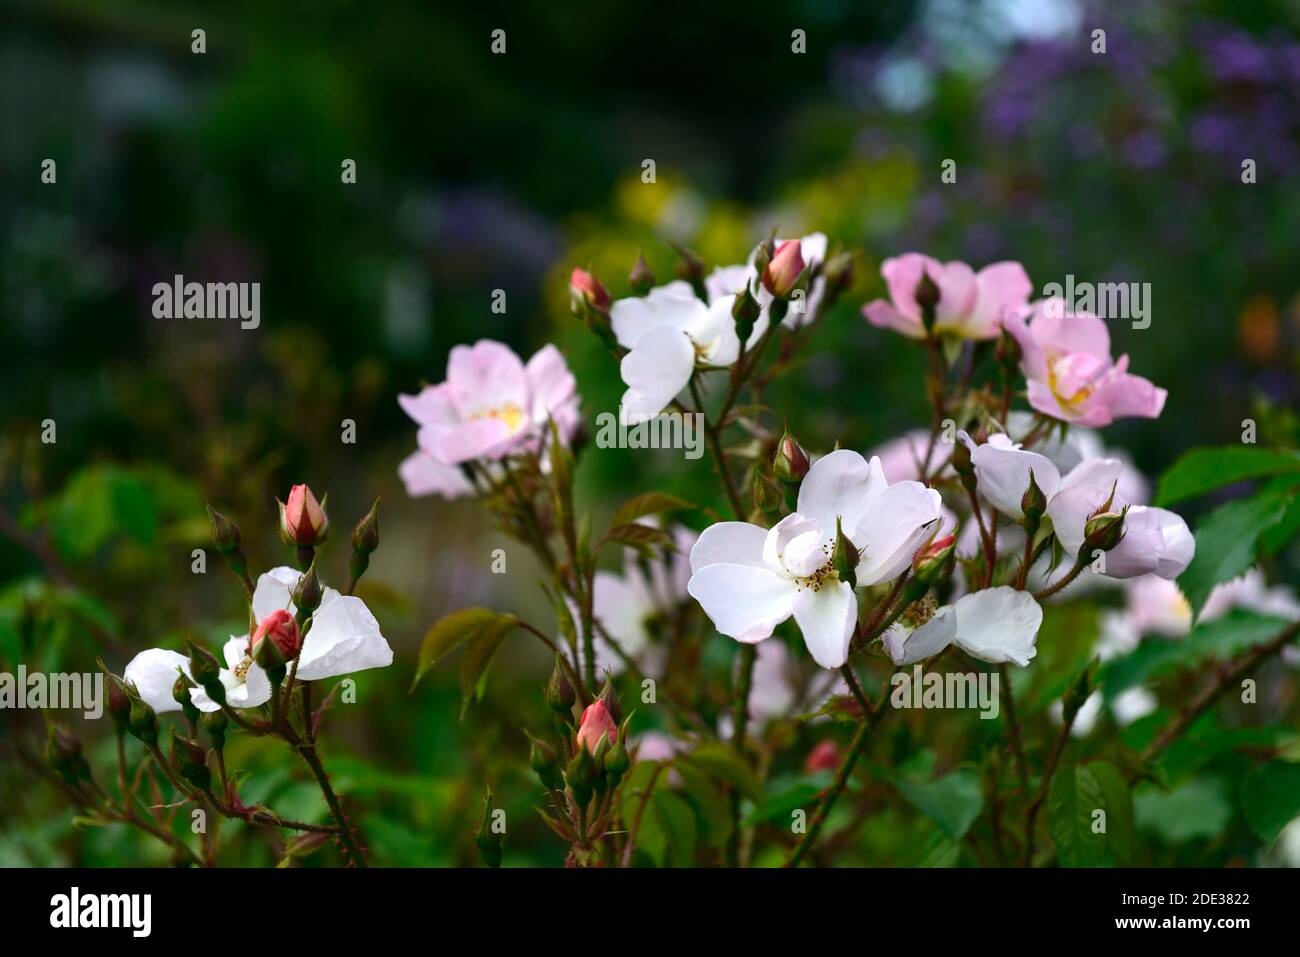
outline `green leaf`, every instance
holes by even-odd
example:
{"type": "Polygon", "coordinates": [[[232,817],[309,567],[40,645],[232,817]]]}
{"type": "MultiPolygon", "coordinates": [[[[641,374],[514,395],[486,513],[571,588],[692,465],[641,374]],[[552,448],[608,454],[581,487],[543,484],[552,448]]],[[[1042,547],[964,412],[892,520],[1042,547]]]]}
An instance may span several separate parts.
{"type": "Polygon", "coordinates": [[[684,509],[693,509],[697,507],[678,497],[658,492],[650,492],[631,498],[618,508],[611,522],[611,527],[633,523],[638,519],[648,515],[684,509]]]}
{"type": "Polygon", "coordinates": [[[675,867],[688,867],[693,863],[695,850],[696,834],[695,816],[689,804],[678,795],[667,789],[656,788],[652,795],[650,810],[664,840],[663,863],[675,867]]]}
{"type": "Polygon", "coordinates": [[[1256,835],[1269,844],[1276,840],[1281,831],[1300,814],[1300,763],[1273,760],[1248,772],[1242,782],[1241,801],[1247,822],[1256,835]]]}
{"type": "Polygon", "coordinates": [[[475,634],[460,661],[459,672],[459,684],[462,696],[461,718],[471,704],[480,701],[483,695],[492,663],[508,635],[520,622],[514,615],[502,614],[495,617],[493,621],[487,623],[475,634]]]}
{"type": "Polygon", "coordinates": [[[1098,816],[1097,811],[1106,811],[1106,798],[1101,781],[1087,766],[1072,764],[1059,769],[1052,779],[1046,805],[1049,830],[1056,845],[1058,859],[1063,867],[1091,867],[1101,865],[1106,859],[1109,848],[1109,821],[1098,816]],[[1104,826],[1106,831],[1094,830],[1104,826]]]}
{"type": "Polygon", "coordinates": [[[722,742],[708,742],[681,756],[676,761],[691,763],[729,784],[755,804],[761,806],[764,799],[762,787],[754,772],[733,747],[722,742]]]}
{"type": "Polygon", "coordinates": [[[425,635],[421,645],[416,673],[411,686],[412,691],[428,670],[437,665],[439,661],[462,644],[474,637],[484,626],[498,618],[498,613],[490,609],[473,607],[448,614],[434,624],[425,635]]]}
{"type": "Polygon", "coordinates": [[[1088,762],[1085,767],[1100,784],[1104,805],[1107,815],[1106,826],[1113,854],[1111,858],[1115,864],[1124,864],[1132,859],[1135,848],[1135,825],[1131,789],[1121,773],[1111,764],[1101,761],[1088,762]]]}
{"type": "Polygon", "coordinates": [[[953,772],[928,783],[919,783],[898,779],[893,783],[903,797],[938,825],[945,835],[954,841],[960,840],[983,809],[983,798],[978,774],[972,770],[963,769],[953,772]]]}
{"type": "Polygon", "coordinates": [[[1285,472],[1300,472],[1300,454],[1290,450],[1257,448],[1252,446],[1229,446],[1227,447],[1194,449],[1184,454],[1164,473],[1159,482],[1155,504],[1162,507],[1247,479],[1266,477],[1285,472]]]}
{"type": "Polygon", "coordinates": [[[1215,586],[1243,574],[1256,561],[1256,545],[1261,533],[1278,522],[1285,514],[1291,495],[1289,490],[1271,487],[1249,499],[1230,502],[1211,512],[1202,522],[1196,531],[1196,551],[1192,562],[1178,580],[1178,584],[1197,615],[1215,586]]]}

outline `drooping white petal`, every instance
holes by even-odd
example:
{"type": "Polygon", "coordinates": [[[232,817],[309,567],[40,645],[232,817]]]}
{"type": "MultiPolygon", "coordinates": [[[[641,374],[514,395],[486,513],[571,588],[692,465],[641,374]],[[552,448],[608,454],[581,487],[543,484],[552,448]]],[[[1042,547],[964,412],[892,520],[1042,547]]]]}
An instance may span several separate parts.
{"type": "Polygon", "coordinates": [[[953,606],[957,620],[956,642],[966,653],[991,663],[1012,662],[1022,667],[1036,654],[1036,639],[1042,620],[1042,610],[1031,594],[1008,586],[1000,586],[965,595],[953,606]]]}
{"type": "Polygon", "coordinates": [[[861,519],[852,537],[861,554],[856,577],[859,585],[868,585],[893,580],[907,568],[916,552],[937,530],[943,514],[941,496],[937,490],[928,488],[919,482],[905,481],[890,486],[879,496],[872,509],[861,519]]]}
{"type": "Polygon", "coordinates": [[[682,332],[670,326],[662,326],[651,330],[641,337],[629,353],[621,359],[620,369],[623,380],[628,387],[623,399],[623,412],[628,421],[636,421],[638,417],[650,417],[658,414],[688,383],[695,367],[695,350],[689,338],[682,332]]]}
{"type": "Polygon", "coordinates": [[[690,569],[692,573],[707,565],[720,563],[745,564],[764,567],[763,552],[764,544],[768,536],[768,530],[748,522],[718,522],[703,531],[690,552],[690,569]]]}
{"type": "Polygon", "coordinates": [[[792,614],[796,584],[766,568],[728,563],[706,565],[694,573],[688,583],[688,592],[701,606],[719,633],[743,642],[754,643],[770,636],[774,628],[792,614]]]}
{"type": "Polygon", "coordinates": [[[313,616],[311,627],[304,640],[299,662],[298,677],[303,680],[317,680],[390,665],[393,659],[392,650],[380,632],[379,625],[365,604],[356,596],[341,596],[328,604],[322,603],[313,616]]]}
{"type": "Polygon", "coordinates": [[[134,685],[142,699],[158,714],[181,710],[181,705],[173,699],[172,691],[178,676],[178,668],[188,676],[190,675],[189,660],[186,656],[171,650],[152,648],[138,653],[125,668],[123,676],[124,680],[134,685]]]}
{"type": "Polygon", "coordinates": [[[838,668],[846,662],[857,613],[857,605],[854,593],[846,582],[828,582],[818,589],[802,588],[794,596],[793,613],[803,635],[805,643],[816,662],[823,668],[838,668]]]}
{"type": "Polygon", "coordinates": [[[904,666],[932,657],[947,648],[956,637],[957,617],[951,605],[937,610],[928,622],[915,629],[911,629],[901,622],[895,622],[883,635],[884,647],[896,666],[904,666]]]}

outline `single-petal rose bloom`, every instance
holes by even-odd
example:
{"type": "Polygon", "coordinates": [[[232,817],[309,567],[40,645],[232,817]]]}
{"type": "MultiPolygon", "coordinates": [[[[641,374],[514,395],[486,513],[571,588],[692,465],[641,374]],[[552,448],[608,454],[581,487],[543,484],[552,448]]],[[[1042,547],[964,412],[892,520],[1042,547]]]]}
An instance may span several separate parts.
{"type": "Polygon", "coordinates": [[[972,656],[991,663],[1013,663],[1023,667],[1036,655],[1036,639],[1042,620],[1042,609],[1029,592],[1006,586],[999,586],[965,595],[952,605],[940,608],[925,622],[915,626],[907,621],[906,615],[888,629],[882,638],[885,648],[897,666],[908,665],[934,656],[953,643],[972,656]]]}
{"type": "Polygon", "coordinates": [[[280,527],[282,538],[288,543],[303,546],[314,546],[324,541],[328,537],[329,523],[326,513],[308,486],[299,484],[291,487],[287,501],[280,505],[280,527]]]}
{"type": "Polygon", "coordinates": [[[607,737],[610,747],[618,743],[618,728],[604,703],[598,699],[586,707],[581,717],[577,737],[577,746],[594,753],[602,737],[607,737]]]}
{"type": "Polygon", "coordinates": [[[1160,415],[1168,393],[1146,379],[1128,373],[1128,355],[1112,360],[1108,327],[1102,319],[1086,313],[1069,314],[1064,300],[1056,298],[1037,302],[1033,306],[1010,312],[1004,318],[1004,327],[1018,342],[1022,352],[1021,369],[1028,380],[1028,400],[1034,409],[1054,418],[1094,428],[1105,426],[1119,418],[1132,417],[1156,418],[1160,415]]]}
{"type": "Polygon", "coordinates": [[[657,415],[686,387],[697,366],[728,366],[739,357],[739,341],[731,311],[735,298],[723,296],[710,305],[699,299],[688,282],[678,280],[652,290],[644,297],[631,297],[616,301],[611,308],[611,325],[618,343],[630,350],[621,360],[620,369],[627,390],[622,401],[622,412],[626,420],[632,422],[657,415]]]}
{"type": "MultiPolygon", "coordinates": [[[[335,589],[326,587],[301,648],[297,677],[307,682],[390,665],[394,657],[373,616],[358,597],[341,595],[335,589]]],[[[229,706],[236,708],[254,708],[270,700],[271,685],[263,669],[253,661],[250,635],[234,636],[222,647],[226,666],[219,672],[229,706]]],[[[178,669],[190,676],[188,657],[162,649],[149,649],[134,657],[123,676],[134,683],[157,713],[179,710],[179,704],[169,700],[178,669]]],[[[253,613],[258,622],[265,622],[278,612],[292,616],[296,610],[290,597],[302,574],[283,565],[261,575],[253,592],[253,613]]],[[[191,700],[200,711],[209,712],[220,709],[201,687],[190,688],[191,700]]]]}
{"type": "MultiPolygon", "coordinates": [[[[420,449],[441,466],[454,466],[478,460],[494,460],[541,447],[550,419],[554,420],[562,440],[569,442],[578,425],[578,400],[575,380],[559,351],[552,345],[543,346],[525,365],[509,347],[491,340],[481,340],[472,346],[457,345],[450,352],[445,382],[423,388],[417,395],[399,395],[399,404],[420,427],[417,438],[420,449]]],[[[457,485],[443,473],[433,476],[427,468],[417,474],[412,467],[409,477],[434,492],[457,485]]]]}
{"type": "Polygon", "coordinates": [[[852,587],[837,575],[832,559],[837,523],[858,551],[857,584],[864,586],[892,580],[907,569],[917,549],[931,538],[941,517],[940,493],[915,482],[887,483],[878,458],[868,463],[860,454],[841,448],[815,461],[800,487],[796,511],[769,530],[744,522],[721,522],[705,530],[691,552],[692,575],[688,588],[720,633],[746,643],[756,643],[770,636],[775,627],[793,615],[815,661],[824,668],[837,668],[845,662],[857,613],[857,601],[852,587]]]}
{"type": "Polygon", "coordinates": [[[935,333],[971,339],[991,339],[1000,334],[1003,313],[1026,305],[1032,292],[1032,285],[1021,263],[1007,261],[990,264],[977,273],[968,264],[958,261],[944,263],[919,253],[907,253],[884,261],[880,270],[889,291],[889,300],[875,300],[862,307],[865,318],[877,327],[890,328],[916,340],[925,337],[921,305],[916,301],[916,291],[924,276],[929,276],[940,296],[935,306],[935,333]]]}

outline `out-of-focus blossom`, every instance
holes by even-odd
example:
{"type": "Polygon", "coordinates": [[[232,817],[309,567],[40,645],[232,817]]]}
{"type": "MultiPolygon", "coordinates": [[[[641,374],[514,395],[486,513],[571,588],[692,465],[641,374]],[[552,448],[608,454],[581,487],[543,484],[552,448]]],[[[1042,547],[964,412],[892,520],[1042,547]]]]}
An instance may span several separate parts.
{"type": "Polygon", "coordinates": [[[943,263],[917,252],[884,260],[880,270],[889,290],[889,300],[875,300],[863,306],[863,315],[875,326],[892,329],[912,338],[925,338],[922,306],[917,299],[918,289],[926,277],[938,293],[934,305],[934,332],[972,339],[990,339],[999,335],[1003,313],[1026,306],[1032,291],[1032,285],[1022,265],[1016,262],[998,262],[985,267],[977,273],[968,264],[958,261],[943,263]]]}
{"type": "Polygon", "coordinates": [[[575,380],[560,352],[552,345],[543,346],[525,365],[509,347],[491,340],[481,340],[472,346],[457,345],[450,352],[446,380],[412,395],[399,395],[399,404],[420,427],[417,436],[419,451],[406,459],[398,469],[410,495],[439,494],[449,498],[471,492],[471,485],[458,467],[464,463],[496,461],[512,454],[539,451],[543,446],[549,419],[554,421],[562,441],[569,442],[578,427],[578,399],[575,380]]]}
{"type": "Polygon", "coordinates": [[[1010,312],[1004,317],[1004,326],[1018,341],[1022,351],[1021,368],[1028,381],[1028,398],[1032,407],[1050,417],[1095,428],[1125,417],[1158,418],[1168,394],[1148,380],[1128,373],[1128,355],[1112,360],[1109,331],[1104,320],[1087,313],[1069,313],[1064,299],[1055,298],[1037,302],[1026,310],[1010,312]]]}
{"type": "Polygon", "coordinates": [[[833,560],[837,522],[860,556],[855,572],[857,584],[864,586],[894,579],[908,567],[916,550],[931,537],[940,518],[941,499],[938,492],[911,481],[891,485],[885,480],[878,458],[869,463],[856,452],[838,449],[814,463],[800,488],[796,511],[769,530],[743,522],[721,522],[705,530],[691,552],[692,576],[687,586],[720,633],[749,644],[768,638],[776,626],[793,615],[813,657],[821,667],[835,668],[845,663],[858,605],[852,586],[838,577],[833,560]]]}
{"type": "Polygon", "coordinates": [[[827,771],[834,771],[839,767],[841,760],[841,753],[839,747],[833,740],[825,739],[817,743],[806,757],[804,764],[804,771],[810,774],[827,771]]]}
{"type": "MultiPolygon", "coordinates": [[[[908,480],[920,480],[925,477],[923,473],[927,452],[930,448],[930,433],[922,429],[912,430],[873,449],[869,454],[880,459],[885,478],[892,483],[908,480]]],[[[952,446],[940,440],[935,442],[930,454],[928,474],[938,474],[943,471],[952,451],[952,446]]]]}

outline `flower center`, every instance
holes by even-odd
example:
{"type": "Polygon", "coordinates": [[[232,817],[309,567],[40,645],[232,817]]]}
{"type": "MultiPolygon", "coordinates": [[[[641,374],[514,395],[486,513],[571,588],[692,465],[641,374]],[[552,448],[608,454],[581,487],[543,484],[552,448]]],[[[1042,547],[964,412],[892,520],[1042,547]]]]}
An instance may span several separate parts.
{"type": "Polygon", "coordinates": [[[524,412],[522,408],[513,402],[508,402],[502,405],[473,413],[468,418],[472,421],[487,418],[495,419],[503,422],[511,432],[517,431],[524,420],[524,412]]]}
{"type": "Polygon", "coordinates": [[[929,622],[936,612],[938,607],[936,599],[930,595],[925,595],[907,607],[902,614],[903,621],[912,629],[916,629],[929,622]]]}
{"type": "Polygon", "coordinates": [[[241,684],[246,682],[247,673],[253,662],[251,657],[246,654],[239,664],[235,667],[233,672],[235,676],[241,684]]]}
{"type": "Polygon", "coordinates": [[[805,588],[818,593],[824,585],[838,582],[839,578],[832,560],[833,541],[820,545],[825,558],[824,564],[812,573],[795,579],[796,589],[801,591],[805,588]]]}

